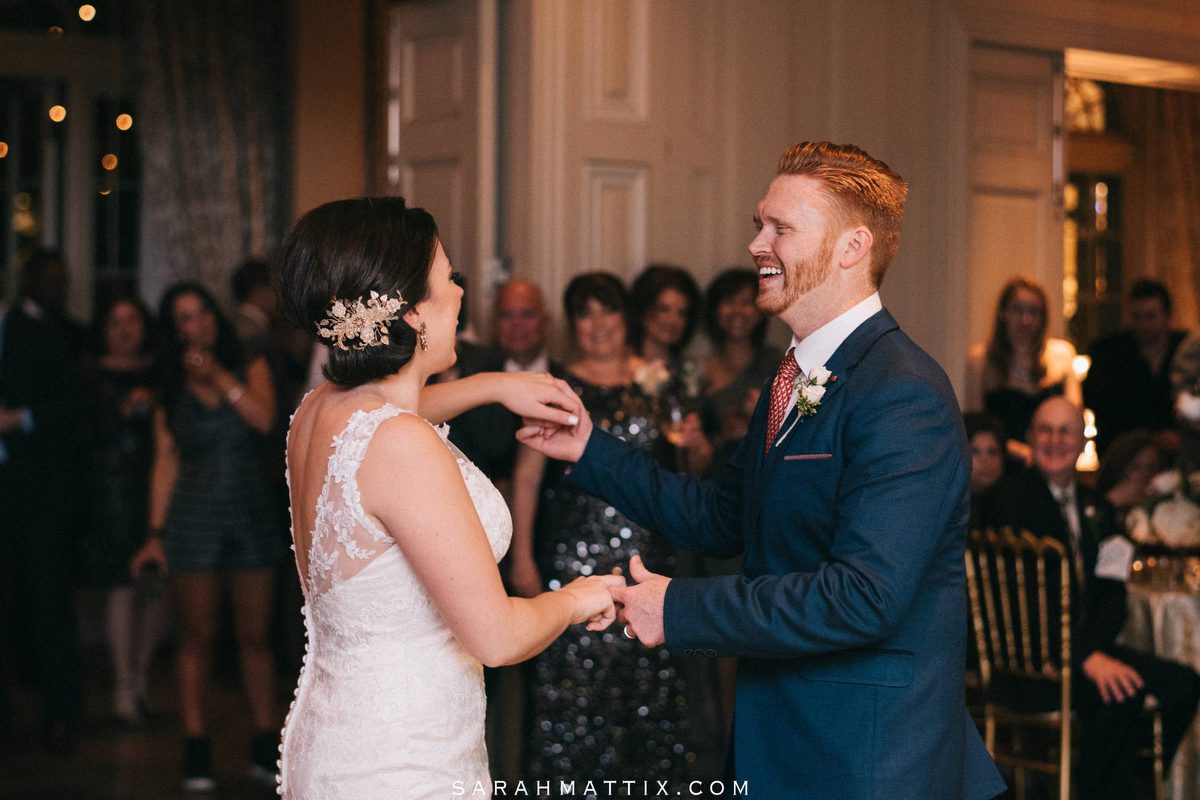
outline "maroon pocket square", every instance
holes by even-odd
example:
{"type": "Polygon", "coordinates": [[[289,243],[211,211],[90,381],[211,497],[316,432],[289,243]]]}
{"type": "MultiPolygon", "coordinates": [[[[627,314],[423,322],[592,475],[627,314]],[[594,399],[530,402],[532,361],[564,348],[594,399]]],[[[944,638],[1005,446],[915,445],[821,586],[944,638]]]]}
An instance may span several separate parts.
{"type": "Polygon", "coordinates": [[[800,454],[784,455],[784,461],[816,460],[827,459],[834,457],[832,453],[812,453],[810,454],[800,454]]]}

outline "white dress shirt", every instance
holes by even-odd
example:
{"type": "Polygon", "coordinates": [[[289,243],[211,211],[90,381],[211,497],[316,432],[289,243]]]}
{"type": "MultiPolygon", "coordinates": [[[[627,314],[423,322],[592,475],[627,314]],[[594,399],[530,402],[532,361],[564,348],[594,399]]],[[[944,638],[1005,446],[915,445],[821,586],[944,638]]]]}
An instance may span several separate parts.
{"type": "Polygon", "coordinates": [[[803,374],[807,376],[814,367],[825,365],[845,339],[865,321],[883,308],[878,292],[874,292],[867,298],[810,334],[801,341],[794,336],[791,345],[794,350],[794,357],[803,374]]]}
{"type": "Polygon", "coordinates": [[[535,372],[549,372],[549,363],[547,354],[543,351],[537,357],[527,364],[523,365],[510,358],[506,358],[504,365],[504,372],[520,372],[524,371],[535,372]]]}

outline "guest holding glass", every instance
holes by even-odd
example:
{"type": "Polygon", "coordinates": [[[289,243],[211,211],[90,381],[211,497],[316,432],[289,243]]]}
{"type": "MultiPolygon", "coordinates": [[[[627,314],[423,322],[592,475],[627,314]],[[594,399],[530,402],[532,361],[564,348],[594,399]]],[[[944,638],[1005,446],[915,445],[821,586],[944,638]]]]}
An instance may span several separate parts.
{"type": "Polygon", "coordinates": [[[96,338],[101,352],[85,374],[90,410],[84,429],[86,448],[84,487],[89,518],[82,549],[85,582],[105,590],[105,625],[114,677],[113,714],[118,722],[131,726],[143,723],[147,710],[147,671],[169,623],[169,605],[160,589],[161,576],[152,564],[134,579],[129,570],[130,560],[146,539],[149,484],[154,452],[153,417],[156,406],[154,365],[150,350],[150,316],[142,303],[132,297],[121,297],[109,303],[97,317],[96,338]]]}
{"type": "Polygon", "coordinates": [[[1029,464],[1031,453],[1026,436],[1035,409],[1047,397],[1061,395],[1076,406],[1082,407],[1082,389],[1072,367],[1077,352],[1071,342],[1047,336],[1048,306],[1045,290],[1036,282],[1026,277],[1015,277],[1005,284],[999,297],[991,335],[987,342],[976,344],[968,352],[966,408],[985,410],[1003,423],[1010,454],[1029,464]]]}
{"type": "Polygon", "coordinates": [[[159,325],[162,406],[154,414],[155,453],[149,503],[149,537],[131,562],[135,576],[149,563],[168,569],[182,623],[178,670],[185,736],[184,788],[190,791],[210,791],[214,786],[204,701],[222,584],[227,582],[232,600],[244,684],[256,733],[251,746],[251,775],[265,782],[275,780],[279,724],[274,711],[274,670],[267,636],[277,565],[282,550],[277,511],[259,463],[261,438],[273,429],[275,418],[275,392],[268,365],[262,357],[247,358],[232,329],[209,292],[198,284],[180,283],[169,289],[160,304],[159,325]]]}
{"type": "MultiPolygon", "coordinates": [[[[533,661],[528,682],[529,720],[526,748],[527,777],[534,779],[595,780],[625,776],[679,783],[689,764],[686,685],[664,647],[646,649],[620,634],[569,630],[533,661]]],[[[561,480],[563,466],[523,446],[519,448],[514,477],[512,567],[511,582],[518,593],[531,598],[545,589],[558,589],[581,575],[605,575],[624,568],[635,553],[669,573],[674,567],[673,551],[603,501],[575,489],[561,480]]],[[[661,432],[659,395],[635,380],[642,363],[628,348],[629,297],[618,278],[605,272],[578,275],[568,286],[563,301],[571,335],[580,355],[566,367],[564,375],[598,426],[669,465],[672,453],[661,432]]]]}
{"type": "Polygon", "coordinates": [[[764,345],[768,321],[756,306],[758,273],[747,268],[732,267],[719,274],[709,286],[705,295],[704,322],[713,350],[703,361],[704,422],[715,448],[714,468],[722,466],[746,432],[750,416],[765,382],[772,377],[783,355],[780,349],[764,345]]]}
{"type": "Polygon", "coordinates": [[[697,327],[700,311],[700,291],[695,281],[685,269],[667,264],[650,264],[633,282],[630,293],[631,311],[630,340],[634,353],[645,361],[638,379],[652,391],[656,391],[663,401],[664,435],[677,449],[677,470],[690,474],[704,474],[712,463],[712,447],[702,429],[699,413],[701,388],[703,380],[699,363],[683,355],[697,327]]]}

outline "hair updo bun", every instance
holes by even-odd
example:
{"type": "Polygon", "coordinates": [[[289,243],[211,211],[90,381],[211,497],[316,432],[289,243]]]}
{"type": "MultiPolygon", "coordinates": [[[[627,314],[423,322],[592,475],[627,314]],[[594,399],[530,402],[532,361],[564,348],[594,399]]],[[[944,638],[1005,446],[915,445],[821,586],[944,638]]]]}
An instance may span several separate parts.
{"type": "Polygon", "coordinates": [[[369,302],[372,292],[392,298],[403,297],[404,305],[389,323],[381,323],[375,343],[343,349],[327,338],[317,339],[331,351],[323,374],[332,382],[342,387],[353,387],[393,375],[411,360],[417,341],[416,332],[403,320],[403,313],[428,296],[428,279],[438,237],[435,219],[423,209],[407,207],[402,197],[346,199],[327,203],[307,212],[290,231],[278,255],[276,281],[283,316],[292,324],[315,335],[321,323],[328,320],[335,302],[369,302]]]}

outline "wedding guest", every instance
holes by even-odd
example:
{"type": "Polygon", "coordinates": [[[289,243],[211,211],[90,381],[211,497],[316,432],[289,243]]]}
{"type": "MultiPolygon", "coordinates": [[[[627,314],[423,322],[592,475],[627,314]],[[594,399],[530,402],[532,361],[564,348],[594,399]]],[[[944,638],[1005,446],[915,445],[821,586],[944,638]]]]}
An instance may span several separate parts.
{"type": "Polygon", "coordinates": [[[258,461],[260,440],[275,424],[275,392],[268,366],[263,357],[248,358],[210,293],[198,284],[182,283],[169,288],[160,303],[159,332],[162,405],[154,414],[155,453],[148,513],[149,538],[131,562],[134,575],[149,563],[168,570],[182,625],[178,665],[185,744],[183,786],[190,791],[208,791],[215,785],[204,700],[222,583],[227,583],[231,594],[244,683],[255,732],[250,750],[253,776],[274,783],[279,728],[274,709],[274,670],[267,637],[277,564],[282,551],[277,512],[258,461]]]}
{"type": "Polygon", "coordinates": [[[671,443],[678,448],[677,467],[680,471],[698,475],[707,471],[712,464],[712,445],[703,430],[699,414],[701,388],[703,380],[699,363],[684,354],[698,323],[700,312],[700,291],[693,278],[682,268],[665,264],[650,264],[633,281],[630,292],[630,343],[634,353],[644,360],[643,383],[658,393],[663,402],[664,431],[671,443]]]}
{"type": "Polygon", "coordinates": [[[969,524],[973,528],[982,524],[979,515],[979,504],[984,495],[1003,475],[1005,463],[1005,439],[1003,427],[995,417],[981,412],[965,412],[964,417],[964,426],[972,454],[970,481],[971,506],[969,524]]]}
{"type": "MultiPolygon", "coordinates": [[[[279,520],[273,528],[285,537],[288,526],[287,514],[289,502],[285,474],[285,458],[288,422],[304,391],[311,346],[311,335],[283,322],[279,313],[279,301],[273,284],[270,266],[262,259],[248,258],[233,271],[229,284],[237,305],[232,324],[248,358],[262,356],[269,367],[275,392],[275,421],[271,430],[259,439],[260,451],[259,462],[279,520]]],[[[304,636],[302,619],[290,611],[303,601],[299,578],[292,565],[282,558],[277,568],[276,589],[280,601],[273,604],[273,618],[270,624],[274,662],[284,683],[292,681],[303,656],[304,636]]]]}
{"type": "MultiPolygon", "coordinates": [[[[544,348],[547,320],[540,293],[532,283],[514,281],[497,289],[493,314],[496,347],[490,348],[459,339],[458,360],[452,369],[454,377],[465,377],[484,372],[550,371],[544,348]]],[[[511,496],[511,481],[516,454],[515,432],[520,426],[520,420],[502,405],[493,403],[473,408],[449,421],[451,441],[492,480],[506,497],[511,496]]],[[[465,324],[467,305],[463,303],[462,317],[465,324]]]]}
{"type": "Polygon", "coordinates": [[[1156,434],[1150,431],[1135,431],[1126,432],[1114,439],[1101,458],[1094,491],[1097,496],[1104,498],[1111,507],[1115,523],[1120,531],[1126,530],[1125,521],[1128,513],[1145,498],[1151,481],[1160,470],[1161,460],[1156,434]]]}
{"type": "MultiPolygon", "coordinates": [[[[250,353],[264,356],[268,361],[276,387],[280,408],[289,411],[298,403],[306,379],[311,348],[311,336],[284,323],[278,314],[278,301],[271,277],[271,268],[267,262],[256,258],[250,258],[241,263],[232,274],[230,286],[238,307],[232,323],[239,339],[250,353]]],[[[286,414],[280,414],[279,428],[286,429],[286,414]]]]}
{"type": "Polygon", "coordinates": [[[147,711],[147,674],[150,663],[166,632],[169,621],[169,605],[158,587],[158,573],[138,574],[136,584],[128,569],[132,557],[145,541],[151,466],[153,459],[153,414],[156,407],[154,371],[150,348],[150,317],[144,306],[135,298],[123,297],[111,302],[97,317],[98,360],[85,372],[90,412],[83,427],[86,444],[84,482],[88,523],[83,544],[85,581],[105,590],[105,625],[114,679],[113,716],[127,726],[142,723],[147,711]]]}
{"type": "MultiPolygon", "coordinates": [[[[637,642],[609,632],[598,635],[572,629],[534,660],[528,681],[530,721],[526,743],[526,776],[535,779],[601,780],[622,774],[677,784],[687,775],[689,738],[686,685],[665,648],[643,649],[637,642]]],[[[600,500],[561,482],[562,466],[523,446],[518,454],[514,477],[512,567],[511,579],[517,593],[530,597],[545,589],[558,589],[580,575],[608,574],[624,566],[635,552],[668,573],[673,572],[674,551],[654,541],[649,532],[600,500]]],[[[566,366],[564,374],[599,427],[668,463],[673,456],[660,428],[659,397],[635,380],[642,362],[628,349],[629,298],[619,279],[608,273],[587,273],[574,278],[565,290],[564,305],[571,336],[580,356],[566,366]]]]}
{"type": "Polygon", "coordinates": [[[758,274],[751,269],[734,267],[721,272],[709,286],[705,296],[704,322],[713,350],[703,361],[705,425],[716,450],[714,468],[722,467],[746,432],[750,416],[765,382],[772,376],[783,355],[780,349],[764,345],[768,320],[758,309],[755,302],[758,286],[758,274]]]}
{"type": "Polygon", "coordinates": [[[1131,287],[1125,309],[1128,327],[1118,333],[1095,342],[1090,348],[1091,366],[1082,387],[1085,405],[1095,412],[1097,449],[1101,456],[1120,434],[1136,430],[1173,431],[1175,420],[1169,370],[1175,353],[1187,334],[1171,328],[1172,300],[1166,287],[1158,281],[1140,279],[1131,287]]]}
{"type": "MultiPolygon", "coordinates": [[[[1029,431],[1034,466],[1000,480],[989,493],[985,505],[985,522],[995,526],[1008,526],[1057,539],[1065,546],[1071,565],[1070,603],[1072,666],[1082,676],[1075,682],[1073,704],[1083,723],[1080,741],[1079,796],[1101,800],[1134,797],[1134,772],[1138,726],[1147,693],[1156,697],[1164,720],[1164,761],[1167,767],[1190,725],[1200,701],[1200,677],[1190,668],[1118,645],[1116,641],[1125,619],[1125,570],[1112,567],[1117,558],[1101,556],[1109,546],[1114,552],[1131,552],[1131,548],[1109,540],[1119,531],[1105,524],[1105,515],[1097,514],[1096,501],[1076,479],[1075,464],[1084,444],[1082,411],[1062,397],[1052,397],[1038,405],[1029,431]]],[[[1030,687],[1004,687],[1031,703],[1039,700],[1038,693],[1030,687]]]]}
{"type": "Polygon", "coordinates": [[[537,285],[527,280],[513,279],[497,289],[493,317],[495,346],[504,356],[504,372],[521,371],[545,372],[551,370],[551,363],[546,350],[546,337],[549,321],[549,317],[541,290],[537,285]]]}
{"type": "Polygon", "coordinates": [[[69,352],[77,368],[88,351],[91,344],[89,329],[73,317],[68,310],[70,281],[67,266],[60,251],[51,249],[39,248],[30,255],[25,264],[22,291],[25,297],[38,305],[58,327],[66,341],[69,352]]]}
{"type": "Polygon", "coordinates": [[[1044,289],[1032,279],[1017,277],[1010,280],[1001,291],[989,340],[971,347],[968,356],[966,408],[985,410],[1002,421],[1010,453],[1028,462],[1029,454],[1026,434],[1034,409],[1047,397],[1060,394],[1079,407],[1082,402],[1081,388],[1073,370],[1074,348],[1068,341],[1046,336],[1048,303],[1044,289]]]}
{"type": "MultiPolygon", "coordinates": [[[[64,755],[73,748],[75,728],[82,714],[82,690],[71,577],[71,528],[74,523],[77,426],[81,407],[77,371],[64,328],[44,304],[47,272],[62,268],[57,255],[39,250],[23,265],[19,292],[12,306],[0,309],[0,536],[6,545],[0,564],[0,663],[22,656],[28,661],[40,697],[46,747],[55,754],[64,755]]],[[[0,689],[0,733],[7,727],[10,714],[6,679],[0,689]]]]}

